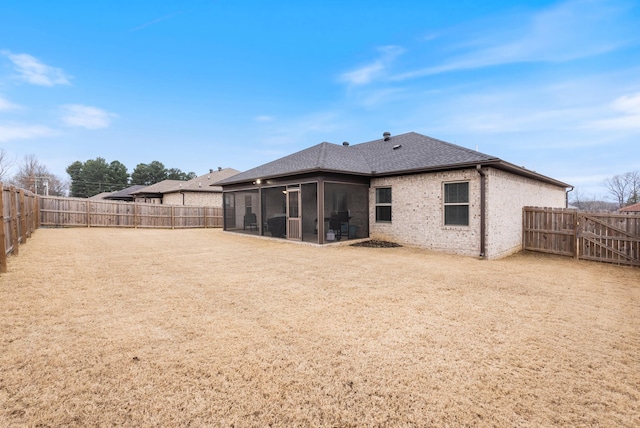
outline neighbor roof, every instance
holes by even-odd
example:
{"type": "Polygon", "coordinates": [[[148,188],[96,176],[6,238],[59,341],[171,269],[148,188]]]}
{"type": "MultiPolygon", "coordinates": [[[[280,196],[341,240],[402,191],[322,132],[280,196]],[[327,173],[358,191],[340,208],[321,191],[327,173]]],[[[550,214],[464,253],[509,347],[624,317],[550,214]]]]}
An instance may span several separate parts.
{"type": "Polygon", "coordinates": [[[105,196],[104,199],[111,199],[115,200],[128,199],[133,199],[133,193],[145,187],[145,185],[134,185],[119,191],[114,192],[109,195],[105,196]]]}
{"type": "Polygon", "coordinates": [[[640,212],[640,203],[636,203],[622,208],[618,211],[625,212],[640,212]]]}
{"type": "Polygon", "coordinates": [[[453,144],[422,135],[414,132],[411,132],[391,137],[387,140],[381,139],[359,144],[345,146],[325,142],[309,148],[238,174],[218,183],[223,185],[312,172],[334,172],[373,177],[452,169],[481,165],[496,167],[563,187],[570,187],[569,185],[518,166],[506,162],[496,157],[488,155],[453,144]]]}
{"type": "Polygon", "coordinates": [[[169,189],[164,192],[165,194],[170,193],[175,193],[183,191],[196,192],[222,192],[222,186],[213,185],[219,181],[235,175],[239,173],[239,171],[232,168],[223,168],[225,169],[212,170],[208,173],[184,182],[180,182],[180,184],[169,189]]]}
{"type": "Polygon", "coordinates": [[[148,186],[144,186],[140,189],[132,193],[133,195],[150,194],[162,194],[166,192],[166,190],[171,189],[177,186],[182,183],[183,184],[187,182],[183,180],[164,180],[157,183],[148,186]]]}
{"type": "Polygon", "coordinates": [[[116,192],[101,192],[101,193],[94,195],[88,198],[89,199],[97,200],[104,199],[108,196],[109,196],[116,192]]]}

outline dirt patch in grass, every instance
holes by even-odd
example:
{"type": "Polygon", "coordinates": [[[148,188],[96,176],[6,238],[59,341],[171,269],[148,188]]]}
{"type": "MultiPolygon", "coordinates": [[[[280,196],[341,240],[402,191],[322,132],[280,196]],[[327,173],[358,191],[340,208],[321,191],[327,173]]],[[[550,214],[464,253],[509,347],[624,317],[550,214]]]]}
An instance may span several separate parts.
{"type": "Polygon", "coordinates": [[[92,229],[40,229],[9,263],[9,272],[0,276],[0,426],[378,426],[640,426],[640,270],[528,253],[490,262],[409,248],[316,247],[236,235],[216,230],[118,230],[92,229]]]}
{"type": "Polygon", "coordinates": [[[351,244],[351,246],[358,247],[381,248],[392,248],[401,247],[401,245],[396,243],[386,241],[376,240],[368,240],[366,241],[362,241],[357,243],[351,244]]]}

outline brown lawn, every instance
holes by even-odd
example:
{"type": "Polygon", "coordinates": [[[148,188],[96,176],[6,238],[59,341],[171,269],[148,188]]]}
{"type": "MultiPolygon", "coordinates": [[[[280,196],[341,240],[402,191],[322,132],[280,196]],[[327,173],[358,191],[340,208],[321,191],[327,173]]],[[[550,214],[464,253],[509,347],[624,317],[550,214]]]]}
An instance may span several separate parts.
{"type": "Polygon", "coordinates": [[[94,229],[40,229],[9,263],[9,272],[0,276],[0,426],[429,426],[640,426],[640,269],[530,254],[490,262],[409,248],[316,247],[235,235],[216,230],[116,230],[94,229]]]}

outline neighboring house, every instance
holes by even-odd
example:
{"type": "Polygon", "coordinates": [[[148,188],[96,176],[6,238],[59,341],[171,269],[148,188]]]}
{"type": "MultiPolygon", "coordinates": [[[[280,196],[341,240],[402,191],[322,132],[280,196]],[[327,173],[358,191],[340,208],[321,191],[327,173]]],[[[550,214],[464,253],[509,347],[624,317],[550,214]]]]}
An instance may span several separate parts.
{"type": "Polygon", "coordinates": [[[87,199],[98,200],[102,200],[116,192],[103,192],[98,194],[97,194],[90,197],[87,199]]]}
{"type": "Polygon", "coordinates": [[[340,239],[365,238],[394,241],[399,243],[464,255],[497,258],[519,251],[522,247],[522,207],[527,206],[565,207],[568,184],[479,152],[411,132],[393,137],[386,133],[382,139],[356,145],[323,143],[257,167],[221,181],[224,199],[224,230],[251,234],[279,237],[322,244],[340,239]]]}
{"type": "Polygon", "coordinates": [[[178,185],[168,189],[163,194],[163,203],[174,205],[207,206],[222,207],[222,187],[213,184],[219,181],[228,178],[240,172],[232,168],[218,168],[218,170],[210,170],[208,173],[185,182],[180,182],[178,185]]]}
{"type": "Polygon", "coordinates": [[[135,202],[157,204],[163,204],[163,196],[166,191],[173,189],[187,182],[183,180],[164,180],[151,185],[145,186],[131,194],[135,197],[135,202]]]}
{"type": "Polygon", "coordinates": [[[122,201],[133,202],[135,198],[133,193],[145,187],[145,185],[134,185],[119,191],[115,192],[101,198],[107,200],[122,201]]]}
{"type": "Polygon", "coordinates": [[[629,213],[640,214],[640,203],[637,203],[621,208],[619,211],[623,213],[629,213]]]}

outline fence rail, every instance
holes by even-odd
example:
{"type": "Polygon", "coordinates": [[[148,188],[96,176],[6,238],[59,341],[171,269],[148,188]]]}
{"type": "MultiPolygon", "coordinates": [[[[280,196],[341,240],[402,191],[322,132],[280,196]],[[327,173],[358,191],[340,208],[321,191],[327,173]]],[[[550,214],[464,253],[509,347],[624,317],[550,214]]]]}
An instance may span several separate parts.
{"type": "Polygon", "coordinates": [[[0,273],[7,272],[7,256],[10,254],[17,255],[19,252],[19,246],[27,241],[38,226],[38,209],[37,196],[29,191],[11,186],[5,187],[0,181],[0,213],[2,216],[2,223],[0,229],[0,273]]]}
{"type": "Polygon", "coordinates": [[[636,266],[640,266],[640,215],[623,214],[593,213],[581,212],[571,209],[562,209],[531,207],[524,207],[523,212],[523,249],[528,250],[570,256],[580,259],[597,261],[636,266]]]}
{"type": "Polygon", "coordinates": [[[94,200],[88,199],[39,196],[40,225],[51,227],[109,227],[132,228],[165,228],[169,229],[186,228],[218,228],[223,226],[222,207],[203,207],[138,203],[94,200]]]}

